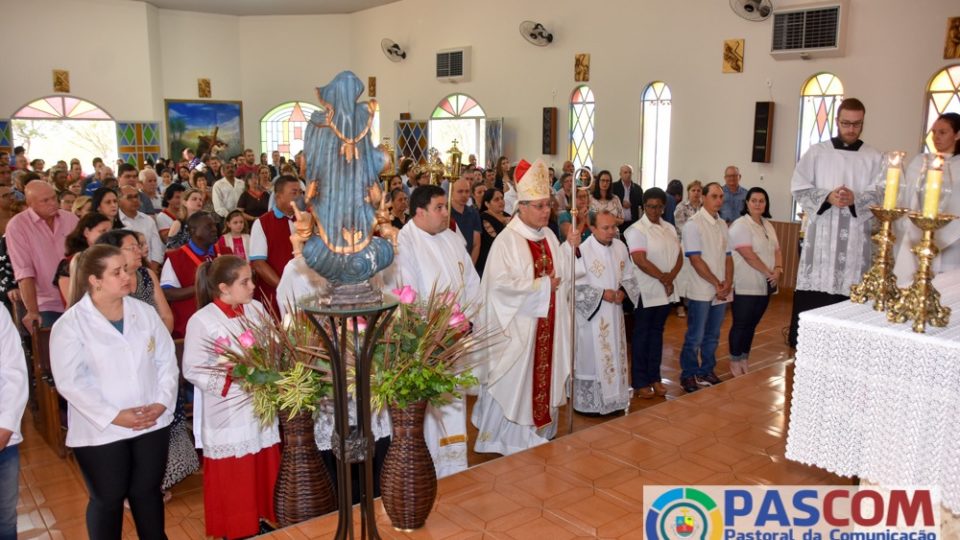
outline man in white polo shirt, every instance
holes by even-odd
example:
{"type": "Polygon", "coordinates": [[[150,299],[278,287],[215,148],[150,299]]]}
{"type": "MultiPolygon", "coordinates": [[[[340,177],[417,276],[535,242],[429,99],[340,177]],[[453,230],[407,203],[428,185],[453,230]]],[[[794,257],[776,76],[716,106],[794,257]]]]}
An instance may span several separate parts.
{"type": "Polygon", "coordinates": [[[682,245],[686,261],[681,278],[682,296],[688,299],[688,327],[680,356],[681,384],[685,391],[692,392],[721,382],[714,372],[721,325],[725,314],[727,304],[732,300],[733,260],[728,244],[728,232],[726,224],[719,214],[724,198],[723,188],[713,181],[705,186],[702,208],[683,226],[682,245]]]}

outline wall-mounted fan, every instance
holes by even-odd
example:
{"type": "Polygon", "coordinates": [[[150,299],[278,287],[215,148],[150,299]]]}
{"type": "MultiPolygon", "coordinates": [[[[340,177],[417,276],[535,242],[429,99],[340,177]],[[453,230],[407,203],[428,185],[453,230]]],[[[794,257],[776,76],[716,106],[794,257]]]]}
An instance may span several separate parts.
{"type": "Polygon", "coordinates": [[[520,24],[519,29],[522,36],[530,43],[537,46],[546,46],[553,42],[553,34],[548,31],[542,24],[532,21],[525,21],[520,24]]]}
{"type": "Polygon", "coordinates": [[[766,19],[773,13],[773,8],[771,0],[730,0],[730,7],[736,14],[745,19],[751,21],[761,21],[766,19]]]}
{"type": "Polygon", "coordinates": [[[391,62],[400,62],[406,58],[407,54],[397,43],[389,39],[385,38],[381,40],[381,47],[384,54],[391,62]]]}

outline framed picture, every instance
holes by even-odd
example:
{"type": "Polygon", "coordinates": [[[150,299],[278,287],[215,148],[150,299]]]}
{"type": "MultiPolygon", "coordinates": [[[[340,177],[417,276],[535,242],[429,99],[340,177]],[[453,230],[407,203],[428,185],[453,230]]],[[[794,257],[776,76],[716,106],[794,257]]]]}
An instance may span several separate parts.
{"type": "Polygon", "coordinates": [[[944,46],[944,59],[960,59],[960,17],[952,17],[947,19],[947,27],[944,46]]]}
{"type": "Polygon", "coordinates": [[[240,153],[243,149],[243,122],[241,101],[215,101],[165,100],[165,113],[167,140],[170,158],[180,159],[184,148],[192,148],[199,157],[208,152],[228,156],[240,153]],[[212,139],[215,131],[216,139],[212,139]]]}
{"type": "Polygon", "coordinates": [[[744,51],[744,39],[730,39],[724,41],[722,56],[722,73],[743,73],[744,51]]]}
{"type": "Polygon", "coordinates": [[[589,82],[590,78],[590,54],[586,53],[579,53],[575,55],[575,82],[589,82]]]}
{"type": "Polygon", "coordinates": [[[212,92],[210,79],[206,78],[199,78],[198,81],[198,98],[208,98],[212,97],[212,92]]]}
{"type": "Polygon", "coordinates": [[[54,92],[65,93],[70,93],[70,82],[69,71],[56,69],[53,72],[53,84],[54,92]]]}

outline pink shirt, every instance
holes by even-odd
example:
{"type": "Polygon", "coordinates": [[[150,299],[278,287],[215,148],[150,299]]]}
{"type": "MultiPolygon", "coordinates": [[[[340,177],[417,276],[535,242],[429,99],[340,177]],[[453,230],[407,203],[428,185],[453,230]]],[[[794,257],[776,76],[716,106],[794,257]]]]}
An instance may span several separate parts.
{"type": "Polygon", "coordinates": [[[35,279],[38,307],[39,311],[64,312],[64,306],[59,290],[53,283],[54,276],[59,263],[63,258],[65,250],[65,237],[77,226],[78,218],[72,213],[62,210],[54,217],[53,231],[42,218],[29,208],[10,219],[5,234],[9,255],[17,282],[30,277],[35,279]]]}

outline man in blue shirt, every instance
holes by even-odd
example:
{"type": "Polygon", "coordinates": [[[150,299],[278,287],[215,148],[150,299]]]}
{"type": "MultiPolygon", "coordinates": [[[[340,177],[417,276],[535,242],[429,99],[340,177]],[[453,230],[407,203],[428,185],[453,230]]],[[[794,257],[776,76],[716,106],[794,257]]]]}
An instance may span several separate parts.
{"type": "Polygon", "coordinates": [[[721,218],[729,225],[732,222],[740,217],[744,204],[748,190],[739,185],[741,177],[738,167],[730,165],[725,169],[724,176],[723,197],[724,195],[723,205],[719,213],[721,218]]]}
{"type": "Polygon", "coordinates": [[[466,205],[470,195],[470,184],[466,179],[460,178],[452,184],[450,199],[451,228],[461,233],[466,241],[465,247],[475,265],[479,257],[481,240],[480,238],[481,220],[477,209],[466,205]]]}

